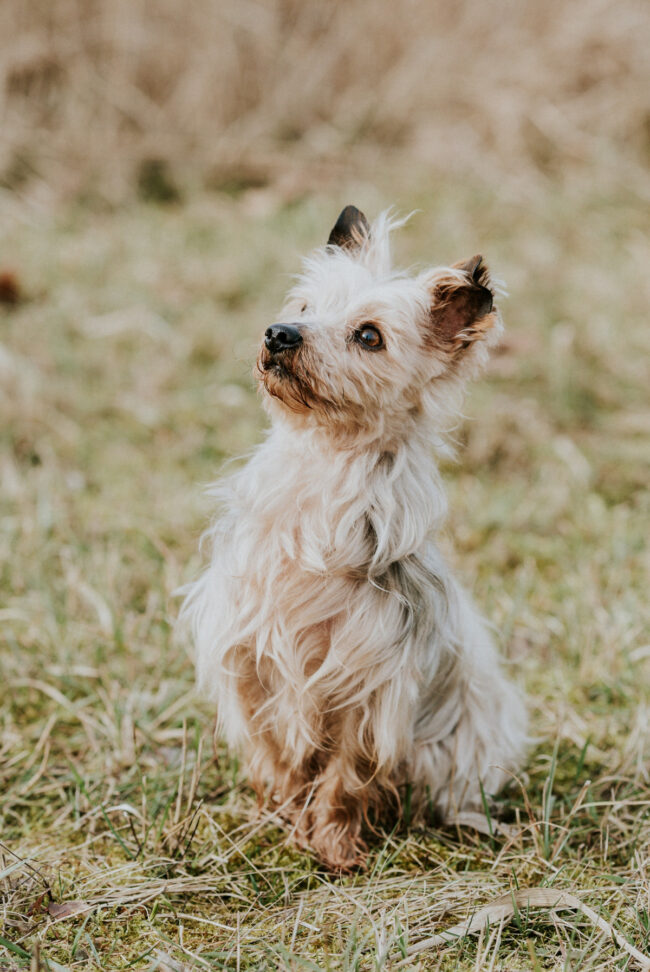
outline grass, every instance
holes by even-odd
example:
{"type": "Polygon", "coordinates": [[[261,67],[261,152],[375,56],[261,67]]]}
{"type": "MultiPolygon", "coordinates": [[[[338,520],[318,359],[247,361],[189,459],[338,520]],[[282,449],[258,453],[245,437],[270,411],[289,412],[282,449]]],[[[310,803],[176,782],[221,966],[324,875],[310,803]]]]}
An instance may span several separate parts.
{"type": "Polygon", "coordinates": [[[621,947],[578,912],[517,909],[512,921],[407,958],[409,946],[467,919],[492,898],[526,887],[551,887],[576,894],[638,949],[650,954],[650,861],[648,534],[648,247],[638,198],[622,186],[545,183],[534,193],[514,181],[497,190],[482,183],[410,176],[355,193],[352,183],[290,200],[271,188],[187,196],[182,203],[112,209],[74,204],[42,213],[2,196],[2,267],[16,273],[23,300],[0,311],[0,651],[4,690],[0,698],[0,968],[393,969],[603,969],[638,968],[621,947]],[[193,695],[191,661],[174,635],[175,589],[200,567],[196,543],[210,511],[200,487],[217,476],[221,462],[258,442],[264,420],[249,376],[254,347],[277,306],[301,252],[324,239],[341,203],[354,200],[372,213],[388,203],[421,210],[396,241],[402,261],[454,260],[481,250],[509,285],[507,342],[467,401],[467,417],[456,430],[461,461],[445,469],[452,509],[444,546],[496,627],[509,662],[529,695],[536,741],[525,770],[499,800],[509,831],[415,830],[402,821],[372,841],[368,873],[335,879],[308,855],[291,849],[273,818],[259,813],[236,759],[211,744],[211,714],[193,695]]]}

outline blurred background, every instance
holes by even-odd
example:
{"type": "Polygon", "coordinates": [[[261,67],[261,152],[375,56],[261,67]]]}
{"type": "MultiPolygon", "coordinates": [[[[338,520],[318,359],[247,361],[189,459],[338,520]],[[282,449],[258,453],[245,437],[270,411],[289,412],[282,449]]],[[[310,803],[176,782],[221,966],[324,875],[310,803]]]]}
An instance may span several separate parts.
{"type": "Polygon", "coordinates": [[[292,0],[52,0],[3,0],[0,11],[1,185],[25,194],[95,194],[116,201],[135,190],[148,197],[171,198],[191,184],[225,190],[296,180],[302,190],[311,177],[323,180],[354,170],[360,178],[374,178],[376,166],[426,166],[429,172],[465,171],[493,181],[608,176],[628,187],[643,180],[650,144],[648,14],[644,0],[524,0],[496,0],[488,5],[468,0],[326,3],[292,0]]]}
{"type": "MultiPolygon", "coordinates": [[[[0,680],[0,843],[35,866],[13,873],[15,857],[4,858],[3,932],[24,949],[36,928],[48,958],[70,967],[80,941],[74,921],[46,928],[36,908],[42,877],[71,898],[130,903],[157,899],[171,877],[187,920],[182,958],[215,935],[227,969],[242,941],[249,968],[263,968],[269,936],[312,958],[370,948],[387,914],[425,935],[450,909],[469,914],[472,871],[497,895],[509,891],[512,875],[564,887],[595,892],[594,906],[618,917],[628,938],[648,950],[647,900],[650,738],[649,498],[650,440],[650,7],[646,0],[376,0],[0,0],[0,680]],[[173,635],[179,587],[200,569],[198,538],[213,508],[201,491],[225,462],[259,442],[265,420],[251,377],[251,364],[303,254],[325,241],[341,208],[352,202],[372,217],[388,206],[413,216],[394,241],[401,265],[449,263],[479,252],[507,286],[506,337],[454,429],[461,462],[444,467],[451,511],[444,549],[499,632],[500,645],[529,696],[536,744],[525,772],[526,804],[516,787],[504,801],[532,824],[516,846],[403,830],[372,867],[373,881],[351,880],[345,905],[328,879],[317,897],[309,855],[288,851],[273,824],[261,825],[236,761],[211,762],[210,711],[194,698],[192,664],[173,635]]],[[[177,935],[177,920],[165,902],[120,924],[120,959],[129,965],[177,935]]],[[[541,968],[565,968],[578,942],[593,969],[615,967],[612,943],[570,937],[559,960],[553,929],[533,934],[541,968]]],[[[116,928],[93,913],[83,933],[110,968],[116,928]]],[[[508,968],[532,968],[529,933],[505,936],[500,945],[508,968]]]]}

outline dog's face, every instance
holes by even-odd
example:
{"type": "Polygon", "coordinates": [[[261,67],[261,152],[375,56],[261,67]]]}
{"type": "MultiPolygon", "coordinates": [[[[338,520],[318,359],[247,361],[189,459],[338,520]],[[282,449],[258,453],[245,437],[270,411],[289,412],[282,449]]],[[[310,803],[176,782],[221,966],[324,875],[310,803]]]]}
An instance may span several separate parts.
{"type": "Polygon", "coordinates": [[[412,277],[390,270],[388,245],[389,221],[382,217],[371,229],[364,215],[353,207],[347,207],[341,214],[324,249],[305,261],[304,269],[277,322],[266,329],[256,368],[256,375],[267,393],[270,407],[304,423],[354,430],[395,427],[409,414],[421,413],[428,400],[443,391],[444,378],[462,378],[485,353],[476,349],[500,329],[487,269],[479,256],[450,268],[438,268],[412,277]]]}

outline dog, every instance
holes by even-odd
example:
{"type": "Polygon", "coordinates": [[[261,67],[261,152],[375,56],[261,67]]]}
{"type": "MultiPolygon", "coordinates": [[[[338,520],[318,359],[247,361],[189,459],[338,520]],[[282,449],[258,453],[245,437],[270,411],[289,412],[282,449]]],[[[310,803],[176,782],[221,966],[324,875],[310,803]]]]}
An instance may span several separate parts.
{"type": "Polygon", "coordinates": [[[192,626],[199,689],[216,705],[218,729],[245,760],[252,786],[276,808],[299,846],[310,847],[328,868],[345,871],[365,864],[364,825],[409,789],[411,808],[434,808],[445,821],[482,807],[520,765],[527,742],[526,711],[519,691],[504,675],[484,620],[445,562],[434,540],[445,518],[446,499],[435,456],[446,453],[445,431],[458,415],[464,384],[480,371],[503,328],[495,288],[482,257],[413,274],[391,269],[390,233],[400,223],[385,213],[371,225],[359,210],[349,205],[340,215],[325,246],[309,256],[277,322],[265,329],[255,373],[272,426],[245,466],[214,487],[222,512],[207,533],[212,557],[202,576],[188,587],[181,614],[192,626]]]}

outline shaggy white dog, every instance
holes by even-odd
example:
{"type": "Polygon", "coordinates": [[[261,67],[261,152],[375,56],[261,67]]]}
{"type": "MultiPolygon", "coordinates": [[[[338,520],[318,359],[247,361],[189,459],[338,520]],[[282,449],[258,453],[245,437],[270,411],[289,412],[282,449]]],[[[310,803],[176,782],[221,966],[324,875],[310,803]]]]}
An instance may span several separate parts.
{"type": "Polygon", "coordinates": [[[390,219],[381,216],[371,228],[358,209],[346,207],[325,246],[310,257],[276,324],[267,329],[255,370],[273,426],[246,466],[214,488],[223,510],[209,532],[212,560],[202,576],[188,589],[183,612],[193,626],[199,687],[216,705],[219,726],[231,746],[244,754],[253,786],[276,802],[298,842],[311,846],[328,866],[345,869],[363,863],[362,825],[369,812],[394,801],[400,787],[410,783],[417,806],[432,805],[450,820],[460,811],[481,806],[481,789],[494,794],[518,765],[526,744],[526,717],[519,693],[505,677],[482,618],[443,560],[435,542],[447,505],[434,454],[444,449],[443,432],[458,411],[464,381],[479,370],[503,328],[489,274],[481,258],[411,276],[391,269],[389,247],[390,219]]]}

